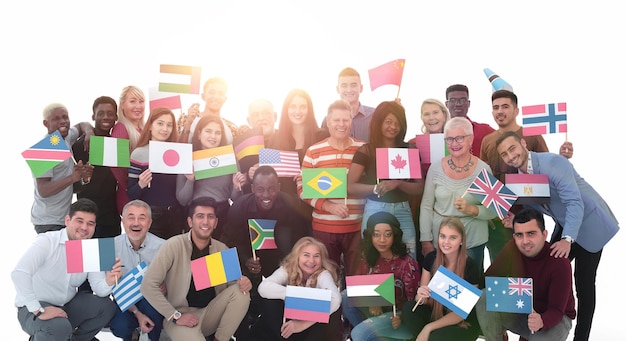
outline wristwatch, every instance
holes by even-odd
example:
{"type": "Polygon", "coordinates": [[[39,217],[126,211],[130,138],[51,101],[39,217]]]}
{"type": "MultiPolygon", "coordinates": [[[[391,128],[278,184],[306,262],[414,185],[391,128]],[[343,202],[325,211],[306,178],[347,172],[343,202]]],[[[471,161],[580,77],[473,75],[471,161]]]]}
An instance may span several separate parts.
{"type": "Polygon", "coordinates": [[[172,321],[176,324],[177,321],[182,315],[179,311],[175,311],[173,315],[172,316],[172,321]]]}
{"type": "Polygon", "coordinates": [[[138,308],[136,306],[134,310],[131,310],[131,313],[136,314],[138,312],[138,308]]]}
{"type": "Polygon", "coordinates": [[[564,240],[565,240],[571,244],[575,241],[574,240],[571,236],[565,235],[564,237],[563,235],[561,239],[564,240]]]}
{"type": "Polygon", "coordinates": [[[34,320],[38,317],[45,312],[45,308],[44,307],[40,307],[35,313],[33,319],[34,320]]]}

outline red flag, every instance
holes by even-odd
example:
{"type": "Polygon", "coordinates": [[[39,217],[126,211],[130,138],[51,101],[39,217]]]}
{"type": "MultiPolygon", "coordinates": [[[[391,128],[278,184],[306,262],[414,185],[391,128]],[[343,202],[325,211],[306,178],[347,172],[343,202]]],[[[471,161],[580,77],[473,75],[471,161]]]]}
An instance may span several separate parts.
{"type": "Polygon", "coordinates": [[[379,87],[383,85],[391,84],[396,85],[399,87],[401,84],[403,72],[404,71],[405,59],[397,59],[384,64],[377,67],[369,70],[369,74],[370,86],[372,91],[379,87]]]}

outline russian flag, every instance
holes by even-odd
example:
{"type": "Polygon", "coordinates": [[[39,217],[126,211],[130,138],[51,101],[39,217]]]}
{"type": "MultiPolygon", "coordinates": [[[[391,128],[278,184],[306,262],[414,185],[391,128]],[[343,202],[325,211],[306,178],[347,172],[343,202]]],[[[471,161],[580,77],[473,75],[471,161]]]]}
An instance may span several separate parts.
{"type": "Polygon", "coordinates": [[[376,148],[376,158],[377,178],[382,179],[416,179],[421,178],[421,171],[419,154],[419,150],[411,148],[376,148]]]}
{"type": "Polygon", "coordinates": [[[284,315],[284,319],[292,319],[328,323],[329,321],[331,305],[331,291],[326,289],[322,289],[306,287],[292,286],[287,286],[286,293],[284,315]]]}
{"type": "Polygon", "coordinates": [[[75,240],[69,240],[65,242],[66,251],[67,273],[73,273],[110,271],[115,263],[115,253],[114,238],[99,238],[97,239],[75,240]]]}
{"type": "Polygon", "coordinates": [[[191,262],[191,270],[196,290],[200,290],[226,283],[241,278],[242,276],[239,260],[236,248],[231,248],[226,250],[193,260],[191,262]]]}
{"type": "Polygon", "coordinates": [[[550,199],[549,177],[545,174],[505,174],[505,184],[510,190],[518,196],[516,204],[538,204],[549,203],[550,199]]]}

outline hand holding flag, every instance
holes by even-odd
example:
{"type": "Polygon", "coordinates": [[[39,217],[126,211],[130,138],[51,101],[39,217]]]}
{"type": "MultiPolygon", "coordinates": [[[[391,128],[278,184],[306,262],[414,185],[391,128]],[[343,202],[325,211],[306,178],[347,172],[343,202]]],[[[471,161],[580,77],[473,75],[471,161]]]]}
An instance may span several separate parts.
{"type": "Polygon", "coordinates": [[[140,286],[142,282],[144,274],[147,268],[146,263],[142,261],[139,265],[122,277],[113,289],[112,294],[121,311],[124,312],[130,307],[139,301],[143,296],[140,291],[140,286]]]}
{"type": "Polygon", "coordinates": [[[58,130],[48,135],[40,141],[22,153],[22,155],[31,169],[33,176],[38,177],[54,167],[72,156],[70,151],[59,131],[58,130]]]}
{"type": "Polygon", "coordinates": [[[483,168],[469,187],[466,192],[469,193],[482,203],[482,205],[492,210],[498,215],[500,219],[504,218],[506,214],[515,202],[517,200],[517,196],[501,182],[497,179],[485,169],[483,168]]]}

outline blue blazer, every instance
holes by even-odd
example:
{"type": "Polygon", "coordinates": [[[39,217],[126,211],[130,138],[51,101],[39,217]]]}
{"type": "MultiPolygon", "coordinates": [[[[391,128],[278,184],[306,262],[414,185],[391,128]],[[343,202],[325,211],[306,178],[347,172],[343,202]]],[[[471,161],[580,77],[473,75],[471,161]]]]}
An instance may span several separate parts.
{"type": "Polygon", "coordinates": [[[570,236],[582,247],[586,250],[593,253],[600,251],[609,240],[616,234],[619,229],[618,221],[602,197],[578,174],[569,160],[560,155],[552,153],[542,153],[530,152],[533,170],[535,174],[548,174],[550,190],[550,201],[547,207],[540,205],[526,205],[550,216],[563,227],[562,234],[570,236]]]}

